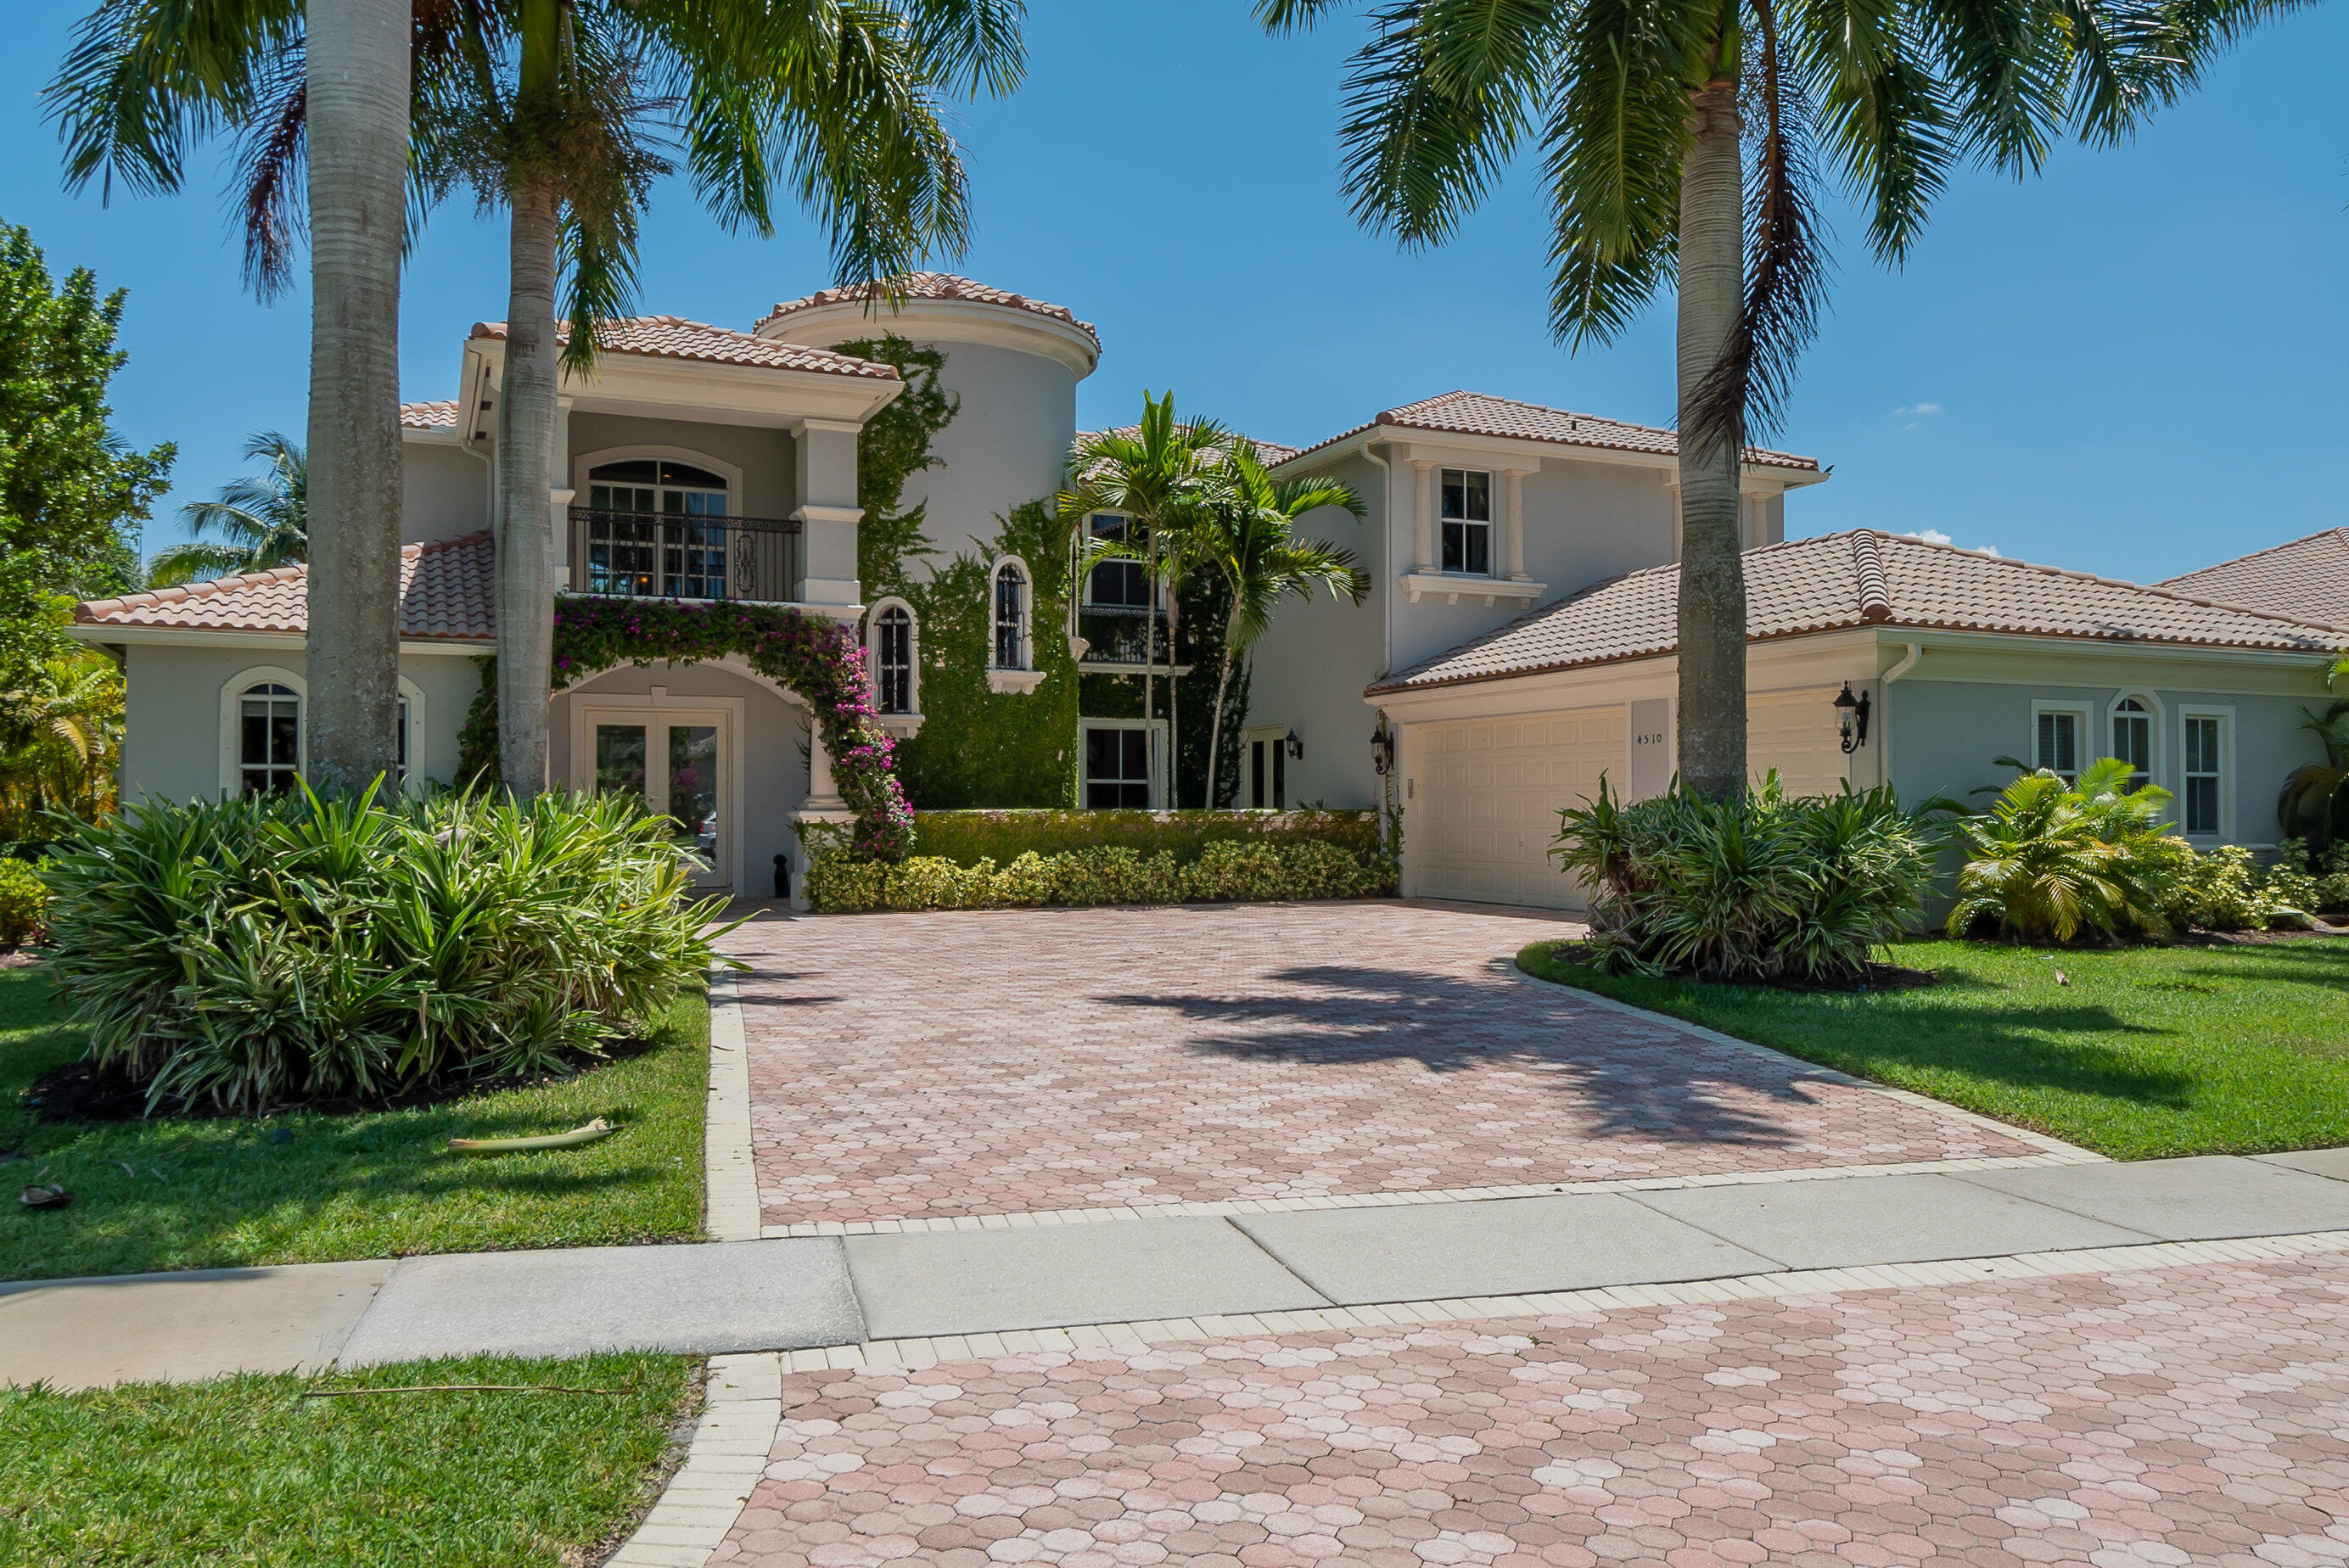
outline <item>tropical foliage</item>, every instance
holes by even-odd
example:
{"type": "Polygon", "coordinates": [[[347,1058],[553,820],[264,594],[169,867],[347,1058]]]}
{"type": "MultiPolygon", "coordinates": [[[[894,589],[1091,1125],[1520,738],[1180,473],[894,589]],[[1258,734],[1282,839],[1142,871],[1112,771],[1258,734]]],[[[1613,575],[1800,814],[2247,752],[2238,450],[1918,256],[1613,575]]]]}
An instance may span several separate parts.
{"type": "Polygon", "coordinates": [[[2306,915],[2322,906],[2320,884],[2289,853],[2271,867],[2259,866],[2249,849],[2227,845],[2205,852],[2180,846],[2184,851],[2176,860],[2163,901],[2163,914],[2174,928],[2215,931],[2260,930],[2273,926],[2306,924],[2306,915]]]}
{"type": "Polygon", "coordinates": [[[27,229],[0,223],[0,691],[38,681],[43,665],[69,653],[61,599],[111,595],[135,584],[138,564],[135,540],[155,498],[165,489],[175,449],[167,443],[140,453],[127,447],[111,426],[108,385],[129,357],[116,344],[126,295],[121,289],[101,295],[92,272],[77,267],[57,286],[27,229]]]}
{"type": "Polygon", "coordinates": [[[818,854],[806,887],[812,906],[826,913],[1021,906],[1326,899],[1392,894],[1397,886],[1396,863],[1375,851],[1365,856],[1333,841],[1309,840],[1208,842],[1191,859],[1166,849],[1146,853],[1123,845],[1104,845],[1046,854],[1028,851],[1000,868],[991,857],[966,866],[944,857],[921,856],[886,866],[837,854],[818,854]]]}
{"type": "Polygon", "coordinates": [[[2337,845],[2349,847],[2349,699],[2335,700],[2321,714],[2302,708],[2307,728],[2321,739],[2326,760],[2297,769],[2286,779],[2278,799],[2278,819],[2284,836],[2305,840],[2313,852],[2322,855],[2337,845]]]}
{"type": "Polygon", "coordinates": [[[1597,800],[1564,810],[1553,855],[1588,891],[1592,959],[1604,972],[1687,975],[1713,981],[1849,982],[1864,975],[1871,947],[1897,939],[1918,915],[1930,883],[1938,836],[1921,814],[1905,810],[1889,788],[1819,798],[1788,798],[1773,770],[1754,792],[1718,801],[1681,787],[1650,799],[1626,804],[1603,781],[1597,800]]]}
{"type": "Polygon", "coordinates": [[[57,844],[43,873],[55,896],[47,913],[50,963],[70,1016],[91,1026],[90,1055],[147,1085],[150,1109],[190,1101],[248,1112],[292,1101],[378,1100],[409,1088],[456,1078],[554,1072],[647,1021],[714,959],[705,927],[718,907],[688,901],[689,879],[663,821],[622,797],[543,797],[525,805],[460,795],[420,801],[375,792],[323,801],[305,789],[298,797],[138,806],[57,844]]]}
{"type": "Polygon", "coordinates": [[[308,556],[307,468],[304,449],[289,436],[273,430],[250,437],[243,456],[264,463],[262,474],[232,480],[213,499],[185,503],[180,515],[191,539],[158,552],[148,565],[147,585],[158,587],[239,573],[261,572],[305,562],[308,556]]]}
{"type": "Polygon", "coordinates": [[[2072,785],[2049,769],[2023,774],[2005,789],[1987,812],[1959,820],[1955,831],[1968,856],[1958,875],[1959,900],[1946,922],[1951,934],[1964,934],[1985,923],[2011,939],[2033,943],[2070,942],[2082,935],[2165,935],[2172,927],[2167,909],[2180,870],[2192,852],[2164,828],[2171,793],[2151,784],[2130,789],[2135,767],[2125,758],[2106,758],[2089,766],[2072,785]]]}
{"type": "Polygon", "coordinates": [[[12,858],[0,858],[0,944],[17,944],[37,936],[45,925],[49,892],[29,861],[12,858]]]}
{"type": "MultiPolygon", "coordinates": [[[[1814,201],[1815,166],[1824,162],[1869,210],[1868,240],[1882,261],[1905,259],[1951,175],[1970,162],[2015,176],[2036,170],[2064,135],[2106,144],[2130,134],[2150,109],[2190,88],[2205,61],[2257,18],[2281,8],[2273,0],[1936,0],[1857,10],[1826,0],[1694,0],[1661,6],[1531,0],[1376,0],[1368,40],[1351,59],[1342,129],[1345,181],[1360,222],[1414,246],[1448,241],[1530,145],[1538,146],[1552,232],[1550,317],[1556,335],[1578,345],[1617,338],[1665,288],[1676,290],[1682,556],[1679,600],[1682,764],[1697,792],[1720,798],[1745,789],[1745,607],[1737,519],[1742,442],[1776,422],[1817,317],[1827,272],[1814,201]]],[[[1345,0],[1257,0],[1257,16],[1275,32],[1312,26],[1345,0]]]]}
{"type": "Polygon", "coordinates": [[[51,811],[95,821],[113,810],[123,723],[124,686],[114,662],[93,649],[79,648],[48,658],[16,688],[0,692],[0,845],[45,841],[56,826],[51,811]]]}

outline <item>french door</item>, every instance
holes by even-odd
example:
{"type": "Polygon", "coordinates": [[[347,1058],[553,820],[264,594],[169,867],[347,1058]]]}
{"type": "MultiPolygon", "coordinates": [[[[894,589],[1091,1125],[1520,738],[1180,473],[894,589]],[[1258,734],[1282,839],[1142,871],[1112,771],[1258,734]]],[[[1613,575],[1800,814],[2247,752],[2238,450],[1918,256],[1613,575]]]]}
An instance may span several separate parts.
{"type": "Polygon", "coordinates": [[[596,793],[625,793],[641,799],[651,812],[667,820],[672,841],[691,869],[695,887],[706,891],[724,891],[732,885],[735,832],[732,780],[732,716],[728,711],[663,708],[655,710],[583,707],[577,716],[582,766],[574,776],[588,782],[596,793]]]}

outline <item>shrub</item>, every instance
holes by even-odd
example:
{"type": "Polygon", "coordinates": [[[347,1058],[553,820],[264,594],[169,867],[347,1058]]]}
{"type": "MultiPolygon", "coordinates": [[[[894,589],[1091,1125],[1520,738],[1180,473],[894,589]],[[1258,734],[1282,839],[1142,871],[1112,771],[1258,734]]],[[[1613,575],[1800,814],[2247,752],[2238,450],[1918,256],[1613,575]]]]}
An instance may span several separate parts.
{"type": "Polygon", "coordinates": [[[2320,906],[2318,882],[2289,858],[2263,871],[2243,847],[2228,846],[2199,854],[2180,845],[2182,852],[2163,902],[2163,915],[2172,925],[2216,931],[2255,929],[2303,923],[2307,913],[2320,906]]]}
{"type": "Polygon", "coordinates": [[[465,796],[378,799],[373,791],[353,799],[285,799],[139,807],[60,843],[49,866],[51,965],[70,1016],[91,1026],[91,1057],[147,1084],[150,1108],[186,1099],[243,1111],[294,1100],[373,1099],[439,1079],[551,1071],[650,1017],[714,957],[703,928],[719,902],[690,903],[688,873],[667,841],[667,824],[623,797],[543,796],[526,805],[465,796]]]}
{"type": "Polygon", "coordinates": [[[1371,810],[1303,810],[1278,812],[1032,810],[970,810],[916,811],[916,851],[970,867],[988,858],[1004,866],[1029,851],[1043,855],[1099,847],[1123,847],[1143,855],[1166,851],[1187,863],[1197,861],[1212,844],[1328,842],[1341,846],[1364,862],[1381,852],[1380,814],[1371,810]]]}
{"type": "Polygon", "coordinates": [[[999,870],[991,858],[966,867],[938,856],[917,856],[893,866],[833,853],[818,855],[805,884],[812,906],[828,913],[1130,903],[1322,899],[1376,895],[1394,891],[1395,869],[1388,860],[1363,861],[1337,843],[1308,842],[1209,843],[1197,860],[1187,864],[1170,851],[1144,855],[1123,845],[1095,846],[1045,855],[1028,851],[999,870]]]}
{"type": "Polygon", "coordinates": [[[36,938],[43,929],[50,894],[30,863],[16,858],[0,858],[0,944],[20,944],[36,938]]]}
{"type": "Polygon", "coordinates": [[[1680,790],[1629,805],[1616,800],[1603,780],[1597,802],[1564,810],[1553,855],[1590,889],[1593,961],[1608,973],[1682,974],[1716,981],[1846,981],[1863,975],[1869,947],[1896,938],[1919,912],[1930,879],[1934,837],[1920,815],[1904,811],[1889,789],[1821,798],[1786,798],[1774,771],[1757,791],[1721,803],[1680,790]]]}
{"type": "Polygon", "coordinates": [[[2300,906],[2312,912],[2349,912],[2349,841],[2335,842],[2319,853],[2305,840],[2289,839],[2280,845],[2276,874],[2290,867],[2308,878],[2313,889],[2309,902],[2300,906]]]}
{"type": "Polygon", "coordinates": [[[1989,921],[2012,939],[2033,943],[2071,942],[2083,934],[2167,935],[2171,923],[2167,909],[2194,858],[2185,841],[2160,830],[2169,792],[2154,785],[2127,789],[2133,769],[2121,758],[2106,758],[2088,767],[2073,788],[2049,769],[2023,774],[2006,788],[1990,811],[1959,820],[1955,828],[1969,857],[1958,874],[1959,901],[1948,919],[1948,931],[1959,936],[1989,921]]]}

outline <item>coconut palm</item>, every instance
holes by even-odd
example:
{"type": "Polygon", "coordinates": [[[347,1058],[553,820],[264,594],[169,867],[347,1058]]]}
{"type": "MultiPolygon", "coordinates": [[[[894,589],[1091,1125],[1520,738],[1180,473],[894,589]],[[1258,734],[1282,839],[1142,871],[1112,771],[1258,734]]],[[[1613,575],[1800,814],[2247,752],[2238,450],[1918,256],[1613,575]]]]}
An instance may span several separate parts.
{"type": "MultiPolygon", "coordinates": [[[[1069,484],[1055,500],[1061,516],[1076,519],[1082,553],[1079,571],[1104,557],[1143,560],[1149,569],[1151,611],[1145,640],[1144,719],[1154,721],[1155,669],[1157,661],[1156,608],[1163,585],[1179,585],[1188,563],[1174,548],[1208,495],[1209,476],[1232,438],[1226,428],[1208,418],[1176,419],[1172,390],[1160,399],[1145,392],[1143,419],[1136,427],[1082,434],[1071,449],[1069,484]],[[1118,512],[1128,520],[1123,541],[1093,540],[1083,531],[1083,520],[1097,512],[1118,512]]],[[[1170,730],[1174,729],[1173,626],[1169,620],[1170,730]]]]}
{"type": "MultiPolygon", "coordinates": [[[[540,788],[545,770],[545,693],[550,684],[553,448],[560,367],[593,366],[599,324],[627,310],[641,213],[673,139],[699,197],[727,223],[770,234],[778,185],[829,224],[835,271],[844,279],[885,279],[909,271],[932,250],[957,251],[968,230],[963,170],[938,112],[944,92],[1010,89],[1022,71],[1021,0],[811,0],[779,7],[753,0],[415,0],[412,49],[412,202],[419,211],[461,186],[511,212],[510,298],[500,407],[498,546],[501,749],[505,779],[525,795],[540,788]]],[[[283,284],[305,214],[295,194],[309,136],[303,13],[287,0],[103,0],[48,96],[68,141],[70,181],[121,168],[144,188],[175,188],[185,145],[197,135],[233,129],[243,138],[235,195],[245,232],[248,276],[264,294],[283,284]]],[[[397,490],[386,512],[397,530],[397,490]]]]}
{"type": "Polygon", "coordinates": [[[185,503],[181,515],[191,539],[160,552],[148,567],[150,586],[175,585],[203,578],[270,570],[307,560],[306,464],[303,448],[281,432],[263,432],[249,438],[243,456],[266,462],[264,474],[230,480],[214,499],[185,503]]]}
{"type": "Polygon", "coordinates": [[[1211,497],[1181,524],[1173,552],[1229,591],[1202,805],[1213,807],[1219,763],[1221,726],[1233,668],[1268,627],[1278,605],[1286,598],[1310,599],[1319,587],[1360,603],[1371,586],[1351,552],[1323,541],[1298,538],[1295,530],[1305,514],[1324,508],[1340,508],[1361,519],[1367,509],[1351,487],[1324,478],[1276,482],[1268,473],[1252,442],[1237,440],[1211,476],[1211,497]]]}
{"type": "MultiPolygon", "coordinates": [[[[1717,799],[1745,789],[1745,610],[1738,523],[1741,457],[1747,436],[1776,423],[1815,322],[1825,274],[1812,200],[1814,156],[1826,160],[1868,205],[1871,246],[1888,263],[1906,257],[1951,172],[1971,161],[2016,176],[2037,170],[2062,136],[2106,143],[2127,136],[2150,108],[2186,90],[2213,52],[2283,0],[1935,0],[1857,7],[1834,0],[1381,0],[1348,80],[1344,174],[1358,221],[1416,246],[1449,238],[1528,142],[1538,142],[1552,222],[1551,326],[1571,345],[1610,341],[1663,289],[1676,285],[1682,562],[1680,581],[1680,766],[1688,787],[1717,799]]],[[[1274,32],[1309,26],[1344,0],[1257,0],[1257,15],[1274,32]]]]}

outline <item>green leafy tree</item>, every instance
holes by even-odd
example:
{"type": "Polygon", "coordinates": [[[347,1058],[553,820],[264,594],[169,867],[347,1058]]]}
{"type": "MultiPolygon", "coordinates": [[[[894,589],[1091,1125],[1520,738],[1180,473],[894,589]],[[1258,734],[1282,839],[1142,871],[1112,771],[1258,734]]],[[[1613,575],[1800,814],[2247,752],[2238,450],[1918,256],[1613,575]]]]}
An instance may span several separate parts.
{"type": "Polygon", "coordinates": [[[27,229],[0,224],[0,686],[16,686],[65,652],[63,599],[119,593],[136,580],[136,535],[166,483],[176,449],[167,442],[141,453],[129,449],[111,427],[108,384],[129,357],[116,344],[126,294],[119,289],[102,296],[89,269],[75,268],[57,287],[27,229]]]}
{"type": "Polygon", "coordinates": [[[243,455],[265,463],[264,473],[231,480],[213,499],[185,503],[181,518],[191,537],[158,553],[150,563],[146,579],[150,586],[164,586],[232,574],[266,571],[307,561],[306,463],[302,447],[280,432],[263,432],[248,439],[243,455]]]}
{"type": "MultiPolygon", "coordinates": [[[[1537,146],[1552,222],[1551,325],[1571,345],[1612,340],[1665,288],[1676,287],[1682,556],[1679,601],[1680,758],[1688,787],[1718,799],[1745,789],[1745,600],[1738,523],[1741,459],[1747,435],[1776,424],[1816,319],[1826,273],[1812,194],[1814,161],[1826,162],[1868,207],[1870,244],[1887,263],[1906,257],[1951,173],[1970,162],[2017,176],[2036,170],[2063,136],[2106,143],[2126,137],[2151,108],[2188,88],[2210,56],[2280,0],[1920,0],[1897,6],[1827,0],[1379,0],[1347,81],[1344,175],[1358,220],[1414,246],[1446,241],[1523,150],[1537,146]]],[[[1258,17],[1275,32],[1311,26],[1346,0],[1257,0],[1258,17]]]]}
{"type": "Polygon", "coordinates": [[[1233,669],[1268,626],[1277,606],[1287,598],[1309,599],[1321,587],[1359,603],[1371,586],[1351,552],[1326,542],[1297,537],[1296,526],[1306,514],[1325,508],[1340,508],[1360,520],[1367,509],[1350,487],[1330,480],[1273,480],[1252,442],[1237,440],[1210,475],[1211,488],[1206,504],[1193,510],[1175,530],[1173,553],[1228,593],[1221,639],[1222,646],[1200,805],[1212,808],[1219,768],[1223,716],[1233,669]]]}

